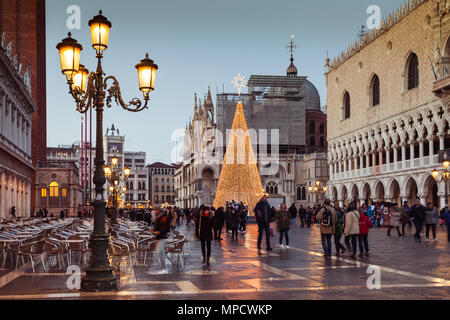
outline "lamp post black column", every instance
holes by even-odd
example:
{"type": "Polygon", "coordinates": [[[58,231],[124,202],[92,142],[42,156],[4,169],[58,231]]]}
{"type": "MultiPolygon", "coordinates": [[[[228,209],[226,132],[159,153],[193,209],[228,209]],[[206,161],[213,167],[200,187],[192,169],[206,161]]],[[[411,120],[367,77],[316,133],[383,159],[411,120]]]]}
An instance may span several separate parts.
{"type": "Polygon", "coordinates": [[[105,226],[105,202],[103,198],[104,186],[106,179],[104,172],[103,126],[103,114],[105,95],[103,88],[103,71],[101,65],[101,56],[98,56],[96,89],[96,96],[94,97],[96,112],[96,145],[95,168],[93,180],[95,187],[94,214],[94,225],[93,232],[90,237],[89,244],[91,251],[91,256],[89,265],[85,270],[86,274],[81,283],[81,291],[110,291],[118,289],[118,281],[113,272],[114,268],[110,264],[107,251],[109,245],[110,235],[106,233],[105,226]]]}
{"type": "MultiPolygon", "coordinates": [[[[103,196],[106,179],[104,171],[103,128],[103,112],[106,100],[107,107],[111,107],[111,102],[114,101],[124,109],[133,112],[139,112],[147,108],[150,92],[154,90],[155,74],[158,67],[148,55],[135,66],[138,72],[139,89],[143,92],[144,104],[139,98],[133,98],[127,105],[123,100],[117,79],[113,75],[105,76],[102,69],[101,62],[103,51],[107,49],[109,30],[112,24],[100,13],[88,22],[91,28],[92,46],[96,50],[98,62],[96,72],[89,72],[80,62],[80,54],[83,48],[70,34],[56,46],[60,54],[61,71],[66,76],[69,92],[75,100],[77,111],[83,114],[92,108],[96,108],[96,137],[95,168],[93,180],[95,187],[94,210],[94,223],[93,232],[90,237],[89,244],[91,255],[89,265],[85,270],[86,274],[81,281],[81,291],[112,291],[118,289],[118,281],[113,272],[113,267],[110,265],[107,250],[109,246],[110,235],[105,232],[105,201],[103,196]],[[108,87],[108,81],[112,82],[108,87]]],[[[88,198],[84,191],[84,199],[88,198]]]]}

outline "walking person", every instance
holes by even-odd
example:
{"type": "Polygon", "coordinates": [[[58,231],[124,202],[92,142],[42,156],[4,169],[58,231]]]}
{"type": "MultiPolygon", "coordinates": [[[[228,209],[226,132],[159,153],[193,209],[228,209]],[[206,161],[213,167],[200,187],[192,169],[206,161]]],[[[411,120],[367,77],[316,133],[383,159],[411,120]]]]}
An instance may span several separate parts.
{"type": "Polygon", "coordinates": [[[352,250],[352,254],[348,257],[353,258],[357,257],[356,256],[357,248],[357,238],[360,233],[359,226],[359,221],[360,215],[356,208],[356,207],[353,201],[347,206],[347,211],[345,215],[345,229],[344,227],[345,242],[348,250],[352,250]]]}
{"type": "Polygon", "coordinates": [[[447,206],[446,208],[445,208],[445,209],[440,216],[440,217],[444,222],[446,224],[448,236],[448,242],[450,242],[450,213],[447,206]]]}
{"type": "Polygon", "coordinates": [[[400,231],[401,221],[400,222],[402,212],[400,210],[397,203],[394,203],[389,216],[389,222],[387,234],[389,236],[391,236],[391,230],[392,228],[396,228],[399,237],[403,235],[400,231]]]}
{"type": "Polygon", "coordinates": [[[341,256],[339,255],[344,254],[346,250],[345,246],[342,245],[340,241],[342,237],[344,229],[344,212],[339,208],[336,209],[336,216],[337,216],[335,228],[334,233],[334,240],[336,252],[336,256],[341,256]]]}
{"type": "MultiPolygon", "coordinates": [[[[292,219],[292,214],[286,210],[286,206],[284,203],[280,205],[280,211],[279,211],[275,213],[275,217],[277,222],[277,231],[278,231],[280,235],[279,242],[281,248],[287,247],[285,248],[289,250],[289,230],[292,223],[290,223],[290,219],[292,219]],[[284,246],[282,242],[283,238],[284,235],[286,246],[284,246]]],[[[297,211],[297,210],[294,205],[295,213],[296,215],[297,211]]]]}
{"type": "MultiPolygon", "coordinates": [[[[297,225],[296,222],[297,212],[297,208],[296,208],[294,203],[292,203],[292,204],[289,208],[289,212],[291,221],[291,225],[295,227],[296,229],[297,225]]],[[[285,207],[285,204],[281,204],[284,205],[285,207]]]]}
{"type": "Polygon", "coordinates": [[[403,206],[401,209],[400,221],[402,229],[402,236],[405,236],[405,229],[406,225],[411,225],[411,221],[409,211],[407,207],[403,206]]]}
{"type": "Polygon", "coordinates": [[[210,265],[211,247],[211,242],[213,239],[213,223],[214,213],[210,211],[209,207],[203,207],[199,213],[199,219],[197,225],[198,229],[197,233],[201,242],[201,247],[203,259],[203,265],[205,262],[208,266],[210,265]]]}
{"type": "Polygon", "coordinates": [[[305,217],[306,221],[307,227],[310,228],[312,224],[313,211],[312,210],[310,206],[308,206],[306,210],[305,209],[306,215],[305,217]]]}
{"type": "Polygon", "coordinates": [[[256,218],[258,225],[258,239],[257,246],[258,250],[261,250],[261,244],[264,231],[266,235],[266,245],[267,251],[271,251],[272,249],[270,245],[270,228],[269,224],[271,219],[271,209],[267,201],[267,195],[264,195],[261,199],[257,204],[254,210],[256,218]]]}
{"type": "Polygon", "coordinates": [[[224,223],[225,217],[224,209],[225,208],[222,207],[218,208],[216,212],[215,212],[213,224],[214,232],[214,239],[219,241],[222,240],[221,235],[224,223]]]}
{"type": "Polygon", "coordinates": [[[238,240],[238,236],[239,220],[240,219],[238,214],[234,208],[231,209],[230,223],[230,227],[232,234],[232,240],[238,240]]]}
{"type": "Polygon", "coordinates": [[[430,229],[432,230],[433,238],[435,243],[437,241],[436,234],[436,227],[439,221],[440,217],[436,209],[431,202],[427,202],[427,207],[425,211],[425,218],[424,222],[426,227],[426,237],[425,241],[427,242],[429,241],[429,237],[430,229]]]}
{"type": "Polygon", "coordinates": [[[360,253],[359,257],[363,257],[364,255],[369,256],[369,246],[368,241],[369,229],[373,227],[373,226],[369,218],[365,213],[366,212],[362,212],[361,214],[360,212],[359,224],[360,234],[359,232],[358,239],[360,253]]]}
{"type": "Polygon", "coordinates": [[[304,205],[300,205],[300,208],[298,209],[298,213],[302,229],[305,225],[305,222],[306,212],[304,207],[302,206],[304,205]]]}
{"type": "Polygon", "coordinates": [[[332,249],[331,246],[331,239],[334,232],[337,218],[335,209],[330,205],[331,203],[329,199],[325,199],[323,207],[319,211],[316,217],[320,224],[321,239],[325,257],[330,257],[332,249]]]}
{"type": "MultiPolygon", "coordinates": [[[[163,211],[156,207],[154,210],[155,215],[154,216],[154,229],[153,233],[156,234],[156,240],[158,240],[156,251],[158,252],[159,259],[161,264],[161,269],[166,269],[166,257],[165,253],[167,234],[170,229],[167,213],[163,211]]],[[[164,273],[168,271],[163,270],[164,273]]]]}
{"type": "Polygon", "coordinates": [[[420,242],[421,242],[421,236],[422,228],[425,218],[425,210],[426,208],[422,205],[421,205],[419,197],[418,199],[417,197],[414,206],[412,206],[410,210],[410,214],[413,220],[415,227],[415,233],[414,237],[415,241],[420,242]]]}

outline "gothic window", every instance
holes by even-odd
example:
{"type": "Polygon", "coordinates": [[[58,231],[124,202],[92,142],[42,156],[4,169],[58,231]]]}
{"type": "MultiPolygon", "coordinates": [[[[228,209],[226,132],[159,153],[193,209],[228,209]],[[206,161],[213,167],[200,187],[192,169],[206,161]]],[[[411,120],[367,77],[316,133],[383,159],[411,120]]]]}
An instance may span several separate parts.
{"type": "Polygon", "coordinates": [[[138,182],[138,190],[141,190],[141,182],[138,182]]]}
{"type": "Polygon", "coordinates": [[[316,137],[312,136],[310,138],[310,147],[315,147],[315,138],[316,137]]]}
{"type": "Polygon", "coordinates": [[[301,200],[301,189],[299,186],[297,189],[297,200],[301,200]]]}
{"type": "Polygon", "coordinates": [[[145,190],[146,189],[146,185],[145,182],[142,182],[142,190],[145,190]]]}
{"type": "Polygon", "coordinates": [[[289,174],[291,174],[291,163],[288,163],[287,168],[288,175],[289,174]]]}
{"type": "Polygon", "coordinates": [[[133,190],[133,183],[131,180],[130,185],[130,186],[129,190],[133,190]]]}
{"type": "Polygon", "coordinates": [[[345,92],[343,100],[343,117],[342,115],[343,120],[350,118],[350,96],[348,92],[345,92]]]}
{"type": "Polygon", "coordinates": [[[270,191],[269,186],[266,186],[266,193],[268,193],[269,195],[270,191]]]}
{"type": "Polygon", "coordinates": [[[407,61],[407,81],[408,87],[407,85],[408,90],[414,89],[414,88],[418,87],[419,83],[419,63],[417,55],[413,52],[409,57],[407,61]]]}
{"type": "Polygon", "coordinates": [[[320,146],[323,147],[324,145],[324,138],[322,135],[320,138],[320,146]]]}
{"type": "Polygon", "coordinates": [[[306,200],[306,187],[304,186],[302,186],[302,200],[306,200]]]}
{"type": "Polygon", "coordinates": [[[379,79],[377,75],[374,75],[371,81],[370,88],[370,93],[371,101],[370,106],[375,106],[379,105],[380,101],[380,83],[379,79]]]}
{"type": "Polygon", "coordinates": [[[45,188],[41,188],[41,196],[42,198],[46,198],[47,196],[47,189],[45,188]]]}
{"type": "Polygon", "coordinates": [[[278,186],[275,186],[274,192],[276,193],[274,194],[278,194],[278,186]]]}

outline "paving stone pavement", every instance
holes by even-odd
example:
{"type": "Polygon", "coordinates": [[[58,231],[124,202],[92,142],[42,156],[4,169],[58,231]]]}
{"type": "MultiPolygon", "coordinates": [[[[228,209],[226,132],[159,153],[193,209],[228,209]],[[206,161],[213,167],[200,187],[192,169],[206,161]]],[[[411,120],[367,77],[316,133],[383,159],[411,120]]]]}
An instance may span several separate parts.
{"type": "MultiPolygon", "coordinates": [[[[216,300],[239,299],[266,299],[281,300],[306,299],[450,299],[450,245],[447,240],[445,228],[438,228],[438,242],[427,242],[417,243],[413,241],[411,228],[405,237],[394,236],[388,237],[384,228],[372,229],[369,236],[370,256],[354,259],[345,256],[327,258],[323,257],[318,226],[310,228],[292,228],[289,233],[291,245],[289,250],[278,247],[278,235],[271,238],[273,251],[268,253],[264,250],[259,253],[256,248],[257,228],[256,224],[249,224],[247,233],[240,234],[237,243],[228,234],[221,243],[212,241],[212,264],[208,266],[202,264],[200,245],[199,241],[190,240],[191,248],[186,247],[185,264],[184,268],[169,263],[165,273],[159,274],[161,270],[156,267],[135,266],[126,270],[123,262],[121,270],[117,275],[120,280],[120,288],[118,292],[97,293],[81,293],[67,288],[65,272],[54,269],[44,273],[41,264],[36,269],[36,273],[32,273],[30,266],[26,265],[16,271],[0,270],[0,299],[191,299],[211,299],[216,300]],[[368,290],[367,281],[372,274],[367,269],[375,267],[380,269],[380,281],[381,289],[368,290]]],[[[192,237],[193,227],[181,226],[180,231],[192,237]]]]}

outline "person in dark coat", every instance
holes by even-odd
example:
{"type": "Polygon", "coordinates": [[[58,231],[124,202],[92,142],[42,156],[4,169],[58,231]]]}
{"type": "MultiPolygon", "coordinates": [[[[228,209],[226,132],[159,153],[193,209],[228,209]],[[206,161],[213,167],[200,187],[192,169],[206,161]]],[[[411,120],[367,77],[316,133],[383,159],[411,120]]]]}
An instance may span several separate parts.
{"type": "Polygon", "coordinates": [[[297,213],[297,208],[296,208],[294,203],[292,203],[292,204],[289,208],[289,213],[291,221],[291,225],[297,227],[296,221],[297,213]]]}
{"type": "Polygon", "coordinates": [[[266,241],[267,251],[271,251],[272,249],[270,245],[270,228],[269,224],[272,216],[272,211],[267,201],[267,195],[264,195],[261,199],[257,204],[254,210],[256,218],[258,225],[258,239],[257,246],[258,250],[261,250],[261,244],[264,231],[266,235],[266,241]]]}
{"type": "Polygon", "coordinates": [[[413,220],[415,227],[416,231],[414,237],[417,242],[421,242],[421,234],[423,223],[424,223],[426,214],[425,213],[426,208],[422,205],[421,206],[420,200],[421,199],[417,198],[414,206],[412,206],[410,210],[410,214],[413,220]]]}
{"type": "Polygon", "coordinates": [[[306,211],[304,207],[302,206],[304,205],[300,205],[300,208],[298,210],[299,217],[301,225],[301,227],[304,227],[305,225],[306,211]]]}
{"type": "Polygon", "coordinates": [[[232,210],[231,208],[230,224],[230,228],[232,232],[232,239],[237,241],[238,239],[238,233],[239,219],[240,219],[238,214],[234,208],[232,210]]]}
{"type": "Polygon", "coordinates": [[[194,222],[196,233],[196,237],[199,238],[199,236],[197,232],[198,229],[198,225],[200,213],[201,209],[197,207],[195,207],[192,211],[192,219],[194,222]]]}
{"type": "Polygon", "coordinates": [[[214,230],[214,239],[219,241],[222,240],[221,235],[225,219],[224,207],[219,207],[215,213],[214,220],[214,226],[213,224],[214,230]]]}
{"type": "Polygon", "coordinates": [[[16,210],[15,206],[12,206],[10,211],[11,211],[12,218],[15,218],[16,216],[16,210]]]}
{"type": "Polygon", "coordinates": [[[213,227],[214,213],[209,210],[209,207],[202,207],[202,209],[199,213],[199,218],[197,226],[197,233],[201,242],[201,247],[203,258],[203,262],[210,266],[211,246],[211,242],[213,238],[213,227]]]}

